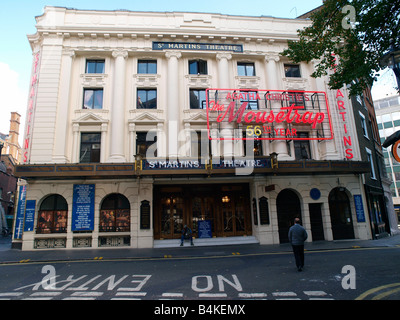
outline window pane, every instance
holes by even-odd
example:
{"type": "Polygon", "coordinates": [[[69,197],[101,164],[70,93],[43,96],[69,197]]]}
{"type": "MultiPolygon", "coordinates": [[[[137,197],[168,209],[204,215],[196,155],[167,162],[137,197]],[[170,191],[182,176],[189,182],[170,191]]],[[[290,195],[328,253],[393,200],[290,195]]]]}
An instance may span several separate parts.
{"type": "Polygon", "coordinates": [[[298,65],[284,65],[285,73],[285,77],[301,77],[300,72],[300,66],[298,65]]]}
{"type": "Polygon", "coordinates": [[[94,103],[93,108],[96,109],[102,109],[103,103],[103,90],[96,90],[94,93],[94,103]]]}
{"type": "Polygon", "coordinates": [[[103,74],[105,71],[105,61],[103,60],[87,60],[86,65],[86,73],[91,73],[95,74],[95,73],[99,74],[103,74]]]}
{"type": "Polygon", "coordinates": [[[241,76],[246,76],[246,70],[245,65],[238,65],[238,75],[241,76]]]}
{"type": "Polygon", "coordinates": [[[93,90],[85,90],[84,93],[84,104],[83,108],[86,109],[92,109],[93,103],[94,94],[93,90]]]}
{"type": "Polygon", "coordinates": [[[105,65],[104,61],[98,61],[96,64],[96,73],[101,74],[103,74],[105,71],[105,65]]]}
{"type": "Polygon", "coordinates": [[[141,74],[146,74],[147,72],[147,64],[143,62],[139,61],[138,64],[138,73],[141,74]]]}
{"type": "Polygon", "coordinates": [[[96,63],[93,61],[87,61],[86,73],[95,73],[96,69],[96,63]]]}
{"type": "Polygon", "coordinates": [[[157,62],[153,61],[155,62],[149,62],[148,65],[148,73],[151,74],[157,74],[157,62]]]}
{"type": "Polygon", "coordinates": [[[156,74],[157,72],[157,63],[156,61],[148,60],[139,60],[138,63],[138,73],[141,74],[156,74]]]}
{"type": "Polygon", "coordinates": [[[198,70],[197,61],[189,61],[189,74],[198,74],[198,70]]]}
{"type": "Polygon", "coordinates": [[[250,64],[246,66],[246,75],[249,76],[255,76],[254,65],[250,65],[250,64]]]}

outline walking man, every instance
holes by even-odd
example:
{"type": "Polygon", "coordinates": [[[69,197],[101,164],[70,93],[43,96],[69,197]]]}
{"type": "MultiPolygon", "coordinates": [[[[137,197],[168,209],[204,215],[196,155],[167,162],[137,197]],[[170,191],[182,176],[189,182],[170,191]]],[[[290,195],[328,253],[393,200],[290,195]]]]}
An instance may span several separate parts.
{"type": "Polygon", "coordinates": [[[304,244],[305,240],[309,237],[306,231],[300,224],[300,220],[299,218],[295,218],[294,223],[295,223],[289,230],[289,235],[288,233],[289,241],[292,246],[298,271],[302,271],[302,269],[304,266],[304,244]]]}

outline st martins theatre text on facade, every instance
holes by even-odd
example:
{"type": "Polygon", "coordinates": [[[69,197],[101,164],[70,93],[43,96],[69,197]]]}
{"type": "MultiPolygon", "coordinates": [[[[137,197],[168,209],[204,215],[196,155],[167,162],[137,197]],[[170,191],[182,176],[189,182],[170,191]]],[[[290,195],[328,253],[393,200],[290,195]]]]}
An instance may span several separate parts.
{"type": "Polygon", "coordinates": [[[32,81],[28,105],[22,165],[17,167],[17,175],[27,182],[20,190],[14,240],[25,250],[48,248],[119,247],[148,248],[167,240],[180,238],[182,226],[188,224],[194,231],[195,241],[237,241],[238,237],[263,244],[287,243],[287,234],[294,217],[300,217],[310,235],[309,241],[355,238],[371,239],[371,225],[362,177],[371,172],[371,163],[362,161],[352,108],[346,88],[333,91],[328,89],[325,78],[315,79],[310,77],[314,69],[314,63],[293,64],[280,54],[290,40],[296,39],[296,30],[309,24],[307,20],[197,13],[169,13],[114,11],[86,11],[47,6],[43,15],[37,18],[37,33],[28,37],[33,51],[32,81]]]}

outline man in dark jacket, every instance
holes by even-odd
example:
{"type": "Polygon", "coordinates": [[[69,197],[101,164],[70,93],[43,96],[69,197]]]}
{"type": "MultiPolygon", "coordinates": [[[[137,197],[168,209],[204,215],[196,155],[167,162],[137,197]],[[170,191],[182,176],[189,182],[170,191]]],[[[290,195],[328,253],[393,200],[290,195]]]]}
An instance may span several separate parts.
{"type": "Polygon", "coordinates": [[[183,245],[185,239],[190,239],[192,247],[194,245],[193,242],[192,230],[191,230],[186,224],[182,230],[181,242],[180,246],[184,246],[183,245]]]}
{"type": "Polygon", "coordinates": [[[305,240],[309,237],[306,231],[300,224],[300,220],[299,218],[295,218],[294,222],[296,223],[289,229],[289,235],[288,233],[289,241],[292,245],[294,256],[295,256],[296,264],[298,271],[302,271],[302,269],[304,266],[304,244],[305,240]]]}

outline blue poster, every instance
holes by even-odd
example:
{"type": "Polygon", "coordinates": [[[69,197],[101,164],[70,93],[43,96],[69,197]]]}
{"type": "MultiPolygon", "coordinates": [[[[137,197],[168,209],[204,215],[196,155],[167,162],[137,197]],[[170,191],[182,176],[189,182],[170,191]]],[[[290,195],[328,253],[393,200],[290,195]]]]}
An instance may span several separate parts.
{"type": "Polygon", "coordinates": [[[86,185],[74,185],[73,194],[72,218],[72,222],[71,231],[94,231],[94,215],[95,193],[95,184],[88,184],[86,185]]]}
{"type": "Polygon", "coordinates": [[[26,202],[26,197],[27,187],[26,185],[24,186],[20,186],[19,190],[18,205],[15,222],[14,239],[22,239],[22,235],[24,219],[25,208],[26,202]]]}
{"type": "Polygon", "coordinates": [[[24,227],[24,231],[33,231],[34,227],[34,220],[35,214],[36,200],[28,200],[26,201],[25,218],[24,227]]]}
{"type": "Polygon", "coordinates": [[[359,222],[366,222],[365,217],[364,210],[363,206],[362,199],[361,195],[354,195],[354,199],[356,212],[357,220],[359,222]]]}
{"type": "Polygon", "coordinates": [[[211,220],[201,220],[199,221],[198,222],[198,237],[201,238],[212,238],[211,220]]]}

